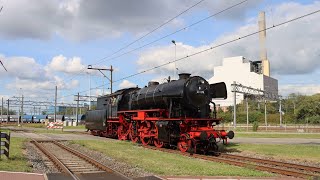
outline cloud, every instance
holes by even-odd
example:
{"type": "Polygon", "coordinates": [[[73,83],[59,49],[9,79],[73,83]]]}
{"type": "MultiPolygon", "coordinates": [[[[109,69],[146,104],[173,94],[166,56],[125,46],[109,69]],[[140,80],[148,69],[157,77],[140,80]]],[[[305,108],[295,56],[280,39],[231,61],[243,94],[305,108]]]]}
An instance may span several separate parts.
{"type": "Polygon", "coordinates": [[[318,84],[285,84],[280,86],[279,89],[280,94],[281,94],[285,96],[290,95],[288,94],[293,93],[305,95],[312,95],[318,93],[320,93],[320,85],[318,84]]]}
{"type": "Polygon", "coordinates": [[[79,58],[73,58],[69,61],[61,55],[53,58],[52,65],[56,65],[51,69],[38,63],[34,58],[21,56],[17,56],[7,57],[0,54],[0,58],[3,63],[9,72],[0,69],[0,80],[4,81],[3,86],[7,90],[2,90],[6,92],[8,91],[13,94],[20,94],[22,90],[24,94],[29,97],[52,97],[52,93],[48,96],[48,92],[54,92],[55,86],[58,86],[58,90],[68,90],[76,88],[80,85],[78,80],[73,80],[67,81],[59,76],[59,71],[75,72],[81,63],[79,58]],[[59,64],[60,61],[56,59],[66,60],[59,64]],[[65,66],[65,68],[61,67],[65,66]]]}
{"type": "Polygon", "coordinates": [[[63,89],[71,89],[75,88],[79,86],[79,81],[77,80],[73,80],[70,82],[66,82],[61,78],[57,76],[54,76],[54,81],[48,81],[50,80],[40,82],[35,80],[29,79],[22,79],[16,78],[16,80],[14,82],[10,83],[7,85],[6,86],[7,89],[22,89],[25,91],[45,90],[54,90],[57,85],[60,90],[63,89]]]}
{"type": "MultiPolygon", "coordinates": [[[[267,32],[267,45],[268,55],[271,65],[271,74],[303,74],[312,72],[319,68],[320,63],[319,59],[320,51],[318,44],[320,40],[319,31],[320,33],[320,23],[314,23],[320,20],[320,13],[314,15],[285,25],[285,26],[276,28],[267,32]]],[[[175,66],[174,63],[155,69],[148,73],[155,73],[163,75],[172,75],[176,65],[180,72],[188,72],[194,75],[200,75],[209,78],[213,75],[213,68],[221,64],[223,57],[240,56],[244,56],[251,60],[259,60],[259,47],[258,35],[244,39],[197,55],[178,62],[175,66]]],[[[224,34],[208,45],[200,46],[196,47],[177,42],[177,59],[184,57],[191,54],[220,44],[229,41],[258,30],[256,17],[254,21],[251,17],[247,24],[239,28],[232,32],[224,34]]],[[[272,25],[272,22],[279,23],[316,10],[320,8],[320,2],[314,2],[313,4],[305,5],[292,2],[284,3],[278,6],[274,7],[274,17],[277,17],[276,22],[267,17],[268,26],[272,25]]],[[[152,48],[142,52],[137,62],[141,70],[143,70],[163,64],[174,60],[173,45],[152,48]]]]}
{"type": "Polygon", "coordinates": [[[123,80],[119,85],[120,90],[121,89],[126,88],[136,87],[136,84],[133,83],[127,80],[123,80]]]}
{"type": "Polygon", "coordinates": [[[62,55],[57,56],[53,57],[52,61],[47,65],[48,70],[52,71],[56,71],[73,74],[83,72],[81,71],[86,70],[86,66],[85,65],[81,63],[81,59],[79,57],[75,57],[68,59],[62,55]]]}
{"type": "Polygon", "coordinates": [[[3,101],[5,101],[11,97],[10,95],[0,94],[0,98],[3,98],[3,101]]]}
{"type": "MultiPolygon", "coordinates": [[[[14,1],[3,1],[4,10],[1,12],[0,31],[0,37],[11,39],[29,38],[34,39],[48,39],[57,34],[63,37],[74,40],[87,40],[100,38],[118,37],[124,33],[140,34],[151,30],[194,4],[194,1],[182,0],[141,0],[138,2],[130,0],[108,0],[110,1],[100,0],[89,1],[81,0],[62,0],[58,1],[44,0],[40,2],[37,0],[24,0],[14,1]]],[[[211,13],[215,13],[239,1],[233,0],[231,1],[216,1],[204,2],[180,18],[176,19],[167,26],[172,27],[183,25],[183,18],[190,15],[192,11],[196,12],[202,9],[211,13]]],[[[249,1],[227,13],[220,14],[217,18],[235,20],[244,18],[248,9],[256,6],[262,2],[260,1],[249,1]]]]}
{"type": "MultiPolygon", "coordinates": [[[[256,0],[254,1],[249,1],[245,2],[240,5],[235,7],[224,13],[222,13],[215,17],[217,19],[223,19],[230,20],[234,21],[241,20],[245,19],[246,16],[248,11],[249,10],[255,7],[256,7],[264,1],[262,0],[256,0]]],[[[223,1],[204,1],[200,6],[201,9],[204,9],[210,12],[210,14],[214,14],[241,2],[242,1],[234,0],[225,1],[221,0],[223,1]]]]}
{"type": "Polygon", "coordinates": [[[2,27],[0,31],[0,36],[10,39],[28,38],[41,39],[48,39],[55,34],[57,30],[66,26],[70,20],[71,16],[71,12],[61,6],[56,2],[48,0],[43,1],[31,0],[20,0],[18,1],[4,1],[2,4],[4,8],[1,13],[1,17],[0,26],[2,27]]]}
{"type": "Polygon", "coordinates": [[[3,56],[5,55],[0,55],[0,57],[4,65],[8,71],[8,72],[0,70],[0,75],[2,78],[9,77],[16,77],[23,80],[32,80],[41,81],[52,80],[52,78],[49,72],[44,69],[42,65],[38,64],[35,59],[28,57],[19,56],[7,57],[3,56]]]}
{"type": "Polygon", "coordinates": [[[71,80],[70,82],[66,82],[65,79],[63,79],[57,76],[55,76],[55,80],[56,84],[54,84],[60,88],[58,89],[73,89],[78,87],[79,85],[79,81],[77,80],[71,80]]]}
{"type": "MultiPolygon", "coordinates": [[[[173,77],[175,71],[175,76],[177,79],[177,74],[180,73],[186,72],[190,73],[194,75],[199,75],[208,77],[212,74],[214,66],[219,64],[221,59],[214,60],[212,53],[204,53],[196,56],[190,57],[184,60],[164,66],[153,70],[148,73],[155,73],[159,74],[164,77],[169,75],[173,77]]],[[[174,49],[174,45],[169,45],[171,46],[161,47],[150,49],[142,53],[137,62],[140,68],[140,71],[146,69],[158,66],[175,60],[175,54],[172,50],[174,49]]],[[[201,50],[207,48],[207,46],[195,47],[178,42],[177,41],[176,54],[176,60],[201,50]]]]}

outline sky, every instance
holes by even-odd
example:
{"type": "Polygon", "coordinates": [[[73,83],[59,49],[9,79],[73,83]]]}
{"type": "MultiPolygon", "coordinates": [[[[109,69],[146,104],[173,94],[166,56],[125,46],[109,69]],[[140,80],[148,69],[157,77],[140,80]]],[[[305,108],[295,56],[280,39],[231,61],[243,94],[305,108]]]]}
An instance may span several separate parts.
{"type": "MultiPolygon", "coordinates": [[[[259,50],[258,35],[252,36],[179,61],[130,77],[134,74],[192,54],[254,32],[258,30],[257,17],[260,11],[266,11],[267,27],[272,26],[291,19],[320,9],[320,1],[302,0],[293,1],[285,0],[250,0],[244,1],[226,0],[136,0],[89,0],[0,0],[0,6],[4,6],[0,14],[0,58],[8,72],[0,66],[0,97],[6,99],[24,94],[25,99],[49,101],[54,101],[55,86],[58,86],[58,102],[73,102],[75,94],[98,96],[110,92],[110,83],[100,72],[86,69],[89,64],[96,68],[109,68],[113,65],[113,90],[135,86],[144,87],[151,79],[163,82],[168,76],[175,77],[174,69],[178,68],[177,72],[188,72],[194,75],[204,76],[207,80],[212,77],[214,67],[221,65],[223,57],[242,56],[253,61],[259,60],[259,50]],[[211,15],[215,16],[201,21],[211,15]],[[193,7],[183,13],[188,7],[193,7]]],[[[309,95],[320,92],[320,59],[320,12],[304,18],[267,31],[267,46],[268,56],[271,66],[271,76],[279,80],[279,93],[284,96],[290,93],[299,93],[309,95]]],[[[109,77],[111,72],[104,72],[109,77]]]]}

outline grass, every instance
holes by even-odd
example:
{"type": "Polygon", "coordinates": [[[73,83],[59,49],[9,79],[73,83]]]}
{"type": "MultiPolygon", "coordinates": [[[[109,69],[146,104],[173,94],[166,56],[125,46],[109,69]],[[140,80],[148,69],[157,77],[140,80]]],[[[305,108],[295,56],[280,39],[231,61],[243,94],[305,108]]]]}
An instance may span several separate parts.
{"type": "Polygon", "coordinates": [[[23,123],[23,125],[22,123],[20,127],[25,128],[46,128],[45,124],[41,123],[23,123]]]}
{"type": "Polygon", "coordinates": [[[237,137],[255,138],[302,138],[315,139],[319,139],[320,137],[320,133],[311,134],[305,133],[306,134],[298,133],[270,133],[264,132],[264,133],[246,132],[236,132],[235,135],[237,137]]]}
{"type": "Polygon", "coordinates": [[[3,122],[2,127],[10,127],[25,128],[45,128],[46,126],[42,123],[21,123],[19,127],[17,123],[11,124],[13,123],[8,124],[4,123],[3,122]]]}
{"type": "Polygon", "coordinates": [[[286,145],[282,144],[280,145],[276,144],[272,145],[268,144],[240,144],[230,143],[227,148],[227,149],[232,150],[257,154],[259,154],[275,158],[276,159],[294,159],[302,161],[309,161],[313,162],[318,163],[320,162],[320,145],[313,144],[303,145],[302,144],[296,145],[286,145]]]}
{"type": "Polygon", "coordinates": [[[254,170],[251,168],[243,168],[220,163],[206,161],[187,157],[175,154],[166,153],[153,150],[146,149],[130,142],[122,141],[115,141],[81,140],[76,140],[71,143],[76,143],[81,145],[87,148],[101,152],[108,156],[120,161],[131,165],[137,167],[141,168],[149,172],[154,173],[160,175],[193,175],[216,176],[251,176],[255,177],[274,176],[271,174],[254,170]]]}
{"type": "Polygon", "coordinates": [[[85,125],[80,125],[76,126],[65,126],[64,129],[81,129],[86,130],[85,125]]]}
{"type": "Polygon", "coordinates": [[[8,159],[3,155],[1,155],[0,166],[0,171],[6,171],[25,172],[30,172],[33,170],[32,169],[28,164],[28,160],[24,155],[23,153],[24,149],[25,149],[23,144],[26,140],[25,138],[21,138],[11,137],[10,146],[10,152],[9,159],[8,159]]]}
{"type": "MultiPolygon", "coordinates": [[[[70,134],[75,132],[66,131],[62,131],[61,129],[39,129],[41,128],[37,129],[33,129],[23,128],[23,130],[27,130],[34,133],[40,134],[44,133],[57,134],[70,134]]],[[[0,128],[3,130],[11,130],[5,127],[0,128]]],[[[18,129],[19,131],[19,128],[15,128],[18,129]]]]}

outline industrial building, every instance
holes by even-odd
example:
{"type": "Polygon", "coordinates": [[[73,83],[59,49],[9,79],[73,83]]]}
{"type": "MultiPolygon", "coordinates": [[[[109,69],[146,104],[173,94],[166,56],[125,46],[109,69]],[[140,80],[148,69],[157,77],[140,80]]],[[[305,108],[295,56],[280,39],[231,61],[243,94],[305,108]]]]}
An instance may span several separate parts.
{"type": "MultiPolygon", "coordinates": [[[[59,112],[65,112],[65,111],[67,107],[68,106],[56,106],[56,110],[57,114],[59,112]]],[[[46,113],[49,114],[54,114],[55,112],[55,106],[49,106],[49,107],[46,113]]]]}
{"type": "MultiPolygon", "coordinates": [[[[240,84],[254,88],[263,90],[274,94],[278,94],[278,81],[271,77],[264,75],[262,69],[262,61],[251,61],[242,56],[235,57],[225,58],[224,57],[222,66],[218,66],[214,68],[214,76],[209,79],[209,83],[225,82],[226,83],[228,98],[225,100],[215,100],[217,106],[224,107],[232,106],[234,101],[234,95],[231,91],[231,84],[235,82],[238,84],[240,84]]],[[[239,104],[244,98],[244,94],[237,94],[236,100],[239,104]]]]}
{"type": "Polygon", "coordinates": [[[265,20],[265,13],[260,11],[258,24],[259,28],[260,56],[260,60],[254,61],[248,59],[242,56],[225,58],[223,59],[222,66],[218,66],[214,68],[214,76],[208,80],[211,83],[224,82],[226,83],[228,98],[225,100],[216,100],[216,106],[224,108],[234,105],[234,97],[237,103],[241,103],[244,99],[244,94],[236,94],[236,98],[232,92],[232,88],[231,84],[235,83],[238,84],[267,92],[278,96],[278,81],[270,76],[270,63],[267,57],[267,53],[265,45],[266,39],[266,34],[265,27],[266,29],[265,20]]]}

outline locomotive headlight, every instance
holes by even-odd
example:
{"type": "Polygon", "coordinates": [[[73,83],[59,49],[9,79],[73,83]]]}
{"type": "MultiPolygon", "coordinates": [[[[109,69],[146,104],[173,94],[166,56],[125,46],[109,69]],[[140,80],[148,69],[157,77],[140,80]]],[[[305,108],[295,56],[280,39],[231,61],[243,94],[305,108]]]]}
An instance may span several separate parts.
{"type": "Polygon", "coordinates": [[[203,80],[200,80],[198,85],[198,89],[196,93],[199,94],[205,94],[206,86],[207,85],[205,85],[203,80]]]}

